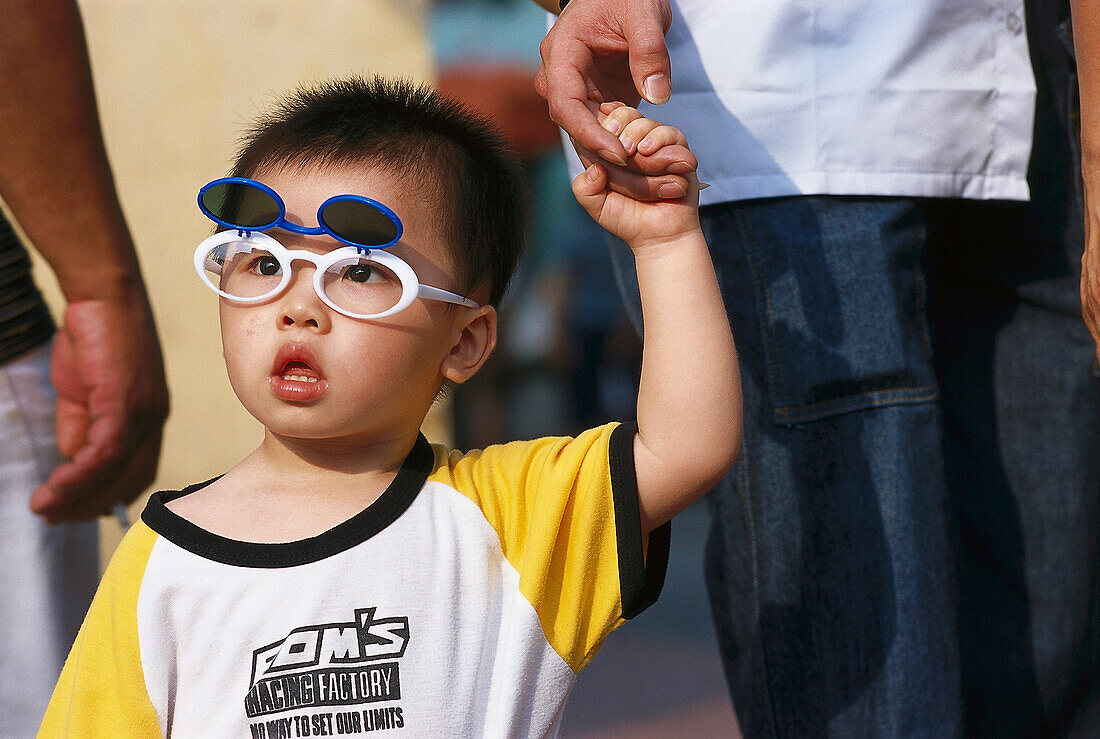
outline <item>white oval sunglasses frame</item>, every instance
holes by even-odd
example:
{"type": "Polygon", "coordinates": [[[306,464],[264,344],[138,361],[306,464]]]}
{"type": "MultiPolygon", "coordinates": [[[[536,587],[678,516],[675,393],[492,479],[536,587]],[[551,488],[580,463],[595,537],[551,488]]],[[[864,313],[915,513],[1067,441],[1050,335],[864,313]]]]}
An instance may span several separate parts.
{"type": "Polygon", "coordinates": [[[212,291],[233,302],[249,304],[268,300],[280,294],[288,286],[292,273],[290,266],[296,259],[314,264],[313,287],[319,298],[334,311],[351,318],[368,320],[386,317],[404,310],[418,297],[474,308],[482,307],[478,303],[455,293],[420,283],[413,269],[402,259],[385,251],[352,246],[345,246],[320,255],[306,250],[289,250],[273,238],[261,232],[253,232],[244,237],[236,230],[227,230],[212,235],[201,242],[194,253],[194,266],[199,277],[212,291]],[[324,292],[322,275],[332,266],[349,258],[365,257],[395,272],[402,285],[402,295],[394,306],[385,311],[372,314],[356,314],[334,304],[324,292]],[[255,247],[270,253],[284,266],[282,278],[276,288],[262,295],[248,298],[234,296],[221,290],[210,280],[208,273],[220,274],[221,266],[208,259],[208,255],[214,248],[233,241],[251,244],[255,247]]]}

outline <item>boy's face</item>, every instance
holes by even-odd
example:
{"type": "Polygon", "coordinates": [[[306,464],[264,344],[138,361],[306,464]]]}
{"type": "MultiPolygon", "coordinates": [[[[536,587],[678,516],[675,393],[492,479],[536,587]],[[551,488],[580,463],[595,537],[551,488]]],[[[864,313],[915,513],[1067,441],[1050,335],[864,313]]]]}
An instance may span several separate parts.
{"type": "MultiPolygon", "coordinates": [[[[455,347],[460,345],[471,318],[490,308],[473,309],[420,298],[395,315],[371,321],[352,319],[330,309],[317,295],[312,285],[314,267],[306,262],[295,261],[289,286],[279,296],[261,304],[239,304],[222,299],[220,307],[223,352],[232,387],[246,409],[272,432],[285,438],[343,440],[351,444],[376,442],[415,432],[444,379],[462,381],[466,376],[455,376],[455,347]]],[[[359,194],[378,200],[397,213],[405,228],[401,240],[387,250],[409,263],[422,283],[457,292],[450,253],[445,242],[437,204],[428,201],[427,193],[380,169],[355,163],[260,170],[253,176],[279,193],[286,205],[288,221],[315,227],[319,205],[336,194],[359,194]]],[[[324,253],[343,246],[328,235],[303,235],[276,229],[266,232],[289,249],[324,253]]]]}

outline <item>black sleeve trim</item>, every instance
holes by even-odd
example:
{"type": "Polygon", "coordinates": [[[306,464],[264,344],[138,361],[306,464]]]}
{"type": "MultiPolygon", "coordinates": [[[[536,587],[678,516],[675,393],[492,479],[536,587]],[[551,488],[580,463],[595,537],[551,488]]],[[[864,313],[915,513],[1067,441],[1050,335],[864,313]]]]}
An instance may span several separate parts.
{"type": "Polygon", "coordinates": [[[633,442],[637,427],[633,424],[623,424],[613,430],[609,442],[609,458],[614,506],[623,619],[631,619],[656,602],[662,590],[668,562],[671,526],[670,521],[649,533],[648,556],[643,556],[639,502],[633,452],[633,442]]]}

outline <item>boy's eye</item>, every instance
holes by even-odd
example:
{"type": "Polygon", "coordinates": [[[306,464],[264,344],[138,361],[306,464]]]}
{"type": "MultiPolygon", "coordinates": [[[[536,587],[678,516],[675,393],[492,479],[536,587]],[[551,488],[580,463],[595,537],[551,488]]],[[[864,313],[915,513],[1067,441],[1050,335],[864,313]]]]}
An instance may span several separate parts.
{"type": "Polygon", "coordinates": [[[377,281],[375,271],[370,265],[364,264],[354,264],[348,266],[344,272],[344,278],[353,282],[362,283],[377,281]]]}
{"type": "Polygon", "coordinates": [[[255,258],[249,268],[262,276],[273,276],[278,274],[281,270],[281,266],[278,260],[274,257],[269,255],[261,256],[255,258]]]}

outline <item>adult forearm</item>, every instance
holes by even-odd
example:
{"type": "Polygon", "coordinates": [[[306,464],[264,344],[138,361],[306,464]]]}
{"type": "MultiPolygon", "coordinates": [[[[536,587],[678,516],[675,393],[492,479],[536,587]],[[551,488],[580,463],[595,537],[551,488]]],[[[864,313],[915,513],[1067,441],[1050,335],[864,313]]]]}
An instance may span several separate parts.
{"type": "Polygon", "coordinates": [[[1071,0],[1074,41],[1080,87],[1082,131],[1082,142],[1085,160],[1089,169],[1096,169],[1100,163],[1100,4],[1095,0],[1071,0]]]}
{"type": "Polygon", "coordinates": [[[114,503],[132,501],[154,478],[168,402],[161,355],[134,248],[115,191],[101,135],[80,14],[73,0],[6,0],[0,4],[0,27],[5,35],[0,45],[0,194],[31,241],[53,270],[68,301],[51,358],[51,379],[57,394],[55,429],[58,447],[65,459],[31,495],[30,507],[51,522],[87,518],[107,512],[114,503]]]}
{"type": "Polygon", "coordinates": [[[1082,260],[1081,294],[1083,314],[1087,325],[1098,343],[1098,357],[1100,357],[1100,17],[1097,0],[1071,0],[1073,18],[1074,38],[1080,88],[1081,115],[1082,173],[1084,186],[1085,248],[1082,260]]]}
{"type": "Polygon", "coordinates": [[[0,46],[0,194],[36,248],[51,265],[68,300],[119,297],[142,289],[134,248],[117,198],[102,139],[79,9],[72,0],[8,0],[0,6],[0,25],[4,30],[4,41],[0,46]]]}

